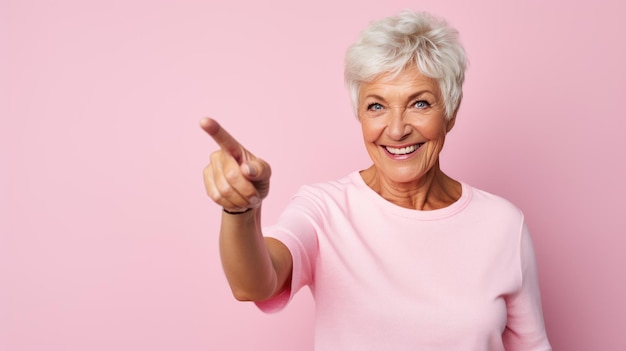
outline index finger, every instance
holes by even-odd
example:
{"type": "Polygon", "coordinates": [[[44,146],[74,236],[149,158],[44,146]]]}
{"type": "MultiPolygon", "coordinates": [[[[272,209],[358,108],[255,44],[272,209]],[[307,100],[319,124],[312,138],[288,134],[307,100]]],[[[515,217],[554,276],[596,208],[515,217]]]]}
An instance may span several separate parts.
{"type": "Polygon", "coordinates": [[[238,162],[241,161],[242,152],[242,148],[241,144],[224,129],[218,122],[211,118],[203,118],[200,122],[200,126],[209,134],[220,147],[223,150],[235,158],[238,162]]]}

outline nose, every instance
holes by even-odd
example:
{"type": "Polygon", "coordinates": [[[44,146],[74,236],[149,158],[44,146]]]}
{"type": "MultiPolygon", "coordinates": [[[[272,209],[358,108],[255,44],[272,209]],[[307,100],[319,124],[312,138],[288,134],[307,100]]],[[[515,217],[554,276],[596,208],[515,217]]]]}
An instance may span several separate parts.
{"type": "Polygon", "coordinates": [[[405,117],[405,109],[401,108],[394,108],[389,115],[389,119],[387,127],[387,133],[392,140],[397,140],[399,141],[405,139],[411,132],[410,125],[406,122],[405,117]]]}

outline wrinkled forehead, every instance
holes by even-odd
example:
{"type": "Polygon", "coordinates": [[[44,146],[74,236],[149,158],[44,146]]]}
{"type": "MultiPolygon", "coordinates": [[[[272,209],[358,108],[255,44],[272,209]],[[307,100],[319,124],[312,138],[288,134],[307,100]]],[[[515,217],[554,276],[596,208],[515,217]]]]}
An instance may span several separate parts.
{"type": "Polygon", "coordinates": [[[409,90],[427,90],[436,95],[440,95],[440,91],[439,84],[437,80],[423,74],[414,66],[409,66],[397,72],[385,72],[376,76],[371,80],[361,84],[360,95],[362,96],[373,90],[402,89],[410,93],[409,90]]]}

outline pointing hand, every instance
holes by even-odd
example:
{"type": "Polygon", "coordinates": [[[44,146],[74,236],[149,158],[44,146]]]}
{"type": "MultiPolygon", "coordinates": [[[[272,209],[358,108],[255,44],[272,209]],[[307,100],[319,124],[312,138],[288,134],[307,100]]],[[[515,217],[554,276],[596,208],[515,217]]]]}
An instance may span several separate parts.
{"type": "Polygon", "coordinates": [[[210,157],[210,163],[203,170],[205,186],[207,193],[215,202],[226,210],[232,212],[240,212],[246,209],[259,207],[262,200],[268,195],[271,170],[269,164],[254,155],[246,149],[213,119],[203,118],[200,122],[200,126],[212,137],[219,146],[220,150],[213,152],[210,157]]]}

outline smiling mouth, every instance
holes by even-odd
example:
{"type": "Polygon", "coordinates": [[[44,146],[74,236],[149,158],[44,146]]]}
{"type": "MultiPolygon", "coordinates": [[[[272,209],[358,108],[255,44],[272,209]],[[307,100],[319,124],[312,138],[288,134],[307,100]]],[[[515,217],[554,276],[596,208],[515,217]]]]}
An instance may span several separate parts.
{"type": "Polygon", "coordinates": [[[412,145],[406,147],[398,148],[396,148],[388,146],[384,146],[387,152],[391,153],[390,154],[399,156],[403,155],[407,155],[412,153],[419,149],[424,143],[420,143],[412,145]]]}

